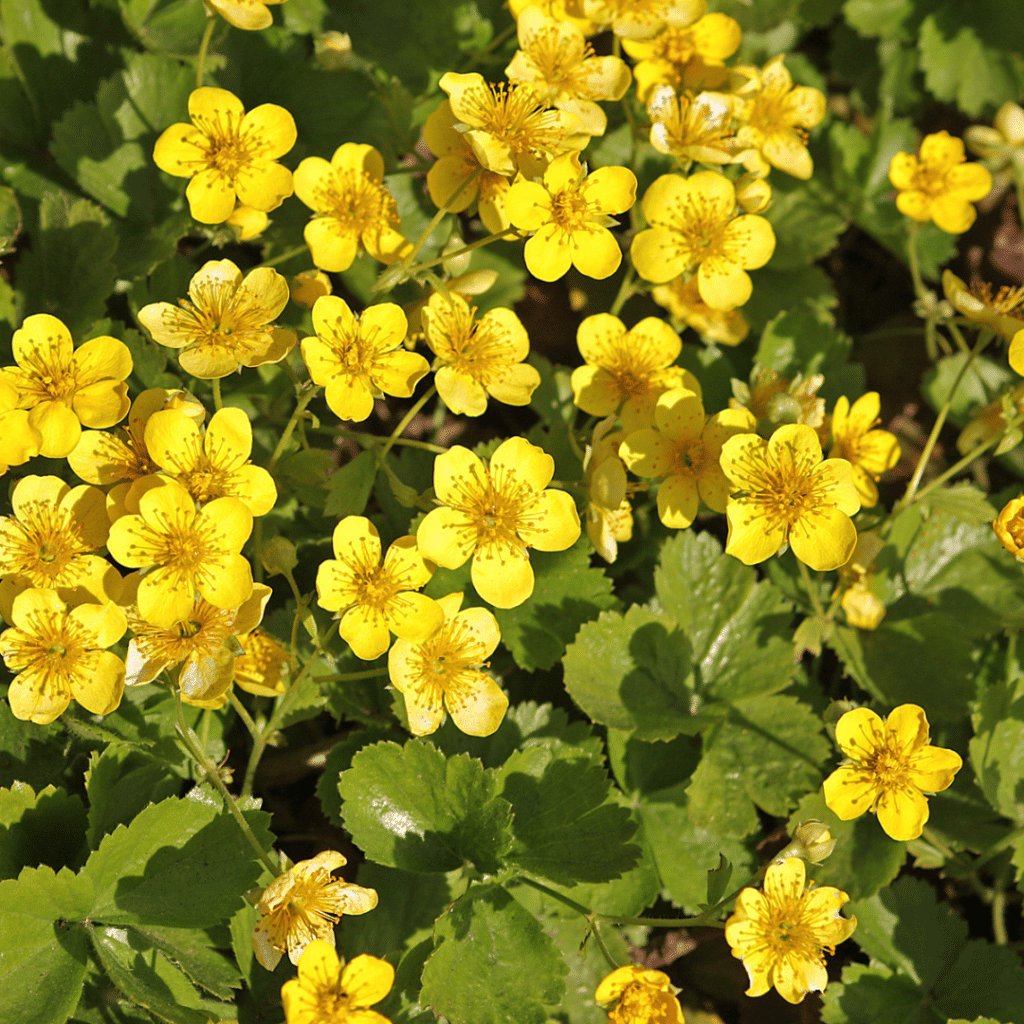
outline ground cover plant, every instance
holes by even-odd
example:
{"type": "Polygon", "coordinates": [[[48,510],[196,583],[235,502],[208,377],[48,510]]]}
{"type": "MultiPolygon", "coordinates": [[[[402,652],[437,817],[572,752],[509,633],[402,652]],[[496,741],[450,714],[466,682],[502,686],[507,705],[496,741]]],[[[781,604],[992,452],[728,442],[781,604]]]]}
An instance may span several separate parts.
{"type": "Polygon", "coordinates": [[[1020,1022],[1023,1018],[1024,676],[1016,638],[1024,623],[1024,6],[1004,0],[457,0],[0,0],[0,455],[6,504],[0,517],[0,657],[0,1020],[5,1024],[345,1024],[601,1024],[1020,1022]]]}

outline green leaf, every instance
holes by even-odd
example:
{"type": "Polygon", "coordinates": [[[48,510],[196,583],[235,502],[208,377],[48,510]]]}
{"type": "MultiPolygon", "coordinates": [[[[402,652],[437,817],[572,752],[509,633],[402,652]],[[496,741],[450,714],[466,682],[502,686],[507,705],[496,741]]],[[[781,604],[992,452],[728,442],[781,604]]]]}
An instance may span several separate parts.
{"type": "Polygon", "coordinates": [[[468,861],[487,873],[497,871],[511,844],[510,807],[499,795],[496,774],[465,754],[446,759],[432,744],[413,739],[401,747],[393,743],[377,743],[360,751],[352,760],[352,767],[342,774],[339,785],[345,826],[368,858],[388,866],[421,872],[450,871],[468,861]]]}
{"type": "Polygon", "coordinates": [[[723,553],[719,542],[709,533],[682,532],[664,546],[654,582],[660,604],[686,630],[698,669],[696,688],[702,699],[732,700],[774,692],[788,686],[794,671],[791,643],[791,607],[777,588],[767,581],[757,582],[756,572],[723,553]]]}
{"type": "Polygon", "coordinates": [[[604,769],[587,761],[558,759],[543,747],[535,746],[511,756],[499,774],[502,781],[501,795],[511,803],[515,840],[507,859],[529,872],[567,886],[581,882],[606,882],[635,867],[642,851],[627,841],[637,832],[628,810],[611,800],[611,786],[604,769]]]}
{"type": "Polygon", "coordinates": [[[786,814],[803,794],[818,787],[823,777],[820,767],[830,749],[822,734],[820,721],[810,708],[791,696],[767,696],[738,701],[731,706],[720,728],[705,735],[705,753],[687,789],[690,815],[697,826],[727,837],[740,838],[757,829],[758,821],[754,805],[777,817],[786,814]]]}
{"type": "Polygon", "coordinates": [[[986,499],[985,492],[967,483],[961,483],[947,488],[939,488],[924,497],[920,502],[930,511],[938,511],[943,512],[961,521],[972,524],[990,523],[997,516],[997,511],[986,499]]]}
{"type": "Polygon", "coordinates": [[[815,190],[809,183],[781,179],[773,184],[772,204],[764,215],[773,227],[776,238],[776,246],[770,262],[773,270],[780,271],[800,270],[826,255],[835,245],[838,237],[847,226],[847,221],[819,190],[815,190]]]}
{"type": "Polygon", "coordinates": [[[848,23],[864,36],[896,36],[901,34],[904,24],[911,16],[914,10],[913,0],[846,0],[843,6],[843,12],[848,23]]]}
{"type": "Polygon", "coordinates": [[[970,740],[970,759],[979,785],[993,807],[1017,825],[1024,824],[1024,678],[1016,673],[1013,678],[994,681],[983,690],[972,718],[975,736],[970,740]]]}
{"type": "Polygon", "coordinates": [[[371,495],[377,472],[377,459],[373,452],[364,451],[328,476],[326,486],[327,493],[323,509],[324,515],[342,518],[349,515],[362,515],[371,495]]]}
{"type": "Polygon", "coordinates": [[[706,906],[711,907],[717,905],[721,901],[727,890],[732,875],[733,865],[724,855],[720,853],[718,866],[707,871],[707,885],[706,906]]]}
{"type": "Polygon", "coordinates": [[[125,0],[119,5],[125,22],[146,48],[176,54],[192,54],[198,50],[200,38],[206,23],[204,12],[188,0],[125,0]]]}
{"type": "Polygon", "coordinates": [[[206,933],[198,930],[144,926],[133,926],[128,933],[137,936],[186,974],[193,982],[221,1000],[231,1000],[234,996],[233,989],[240,987],[241,975],[232,961],[211,947],[216,945],[206,933]]]}
{"type": "Polygon", "coordinates": [[[802,821],[816,819],[823,822],[837,841],[834,851],[822,862],[808,869],[817,884],[833,886],[845,892],[854,900],[860,900],[873,895],[896,877],[906,858],[906,844],[892,840],[884,832],[873,815],[865,814],[851,821],[842,821],[826,806],[823,795],[819,792],[805,795],[789,819],[788,830],[791,836],[802,821]]]}
{"type": "Polygon", "coordinates": [[[91,754],[85,778],[86,790],[89,800],[89,816],[88,839],[90,848],[95,849],[103,836],[113,832],[118,825],[127,825],[149,804],[160,801],[177,793],[181,785],[180,776],[162,762],[150,755],[121,744],[111,744],[102,751],[95,751],[91,754]]]}
{"type": "Polygon", "coordinates": [[[5,187],[0,187],[0,256],[13,251],[13,243],[22,229],[22,219],[16,196],[13,190],[5,187]]]}
{"type": "Polygon", "coordinates": [[[350,767],[352,759],[356,753],[364,747],[392,737],[393,731],[380,725],[374,725],[367,728],[355,729],[331,748],[326,757],[321,775],[317,784],[317,795],[325,816],[337,826],[341,827],[341,799],[338,790],[339,776],[350,767]]]}
{"type": "Polygon", "coordinates": [[[520,667],[527,671],[551,668],[562,657],[583,623],[596,619],[600,612],[617,607],[619,602],[612,593],[612,581],[600,568],[590,568],[590,544],[582,538],[573,548],[562,552],[530,552],[530,559],[535,575],[535,586],[530,600],[513,609],[495,609],[494,613],[500,627],[502,641],[520,667]]]}
{"type": "Polygon", "coordinates": [[[964,425],[978,407],[986,406],[1014,380],[1015,376],[1005,363],[999,363],[984,356],[977,356],[965,372],[964,364],[968,356],[963,352],[942,358],[924,374],[921,390],[931,406],[937,411],[949,399],[951,418],[964,425]],[[954,392],[953,386],[962,373],[962,379],[954,392]]]}
{"type": "Polygon", "coordinates": [[[78,796],[50,786],[36,794],[28,784],[16,782],[11,789],[0,789],[0,878],[16,878],[22,867],[34,867],[45,864],[55,869],[74,865],[82,850],[86,823],[86,809],[78,796]]]}
{"type": "Polygon", "coordinates": [[[57,875],[50,868],[27,869],[17,879],[0,882],[0,1019],[7,1024],[63,1024],[78,1003],[85,974],[87,942],[85,929],[76,923],[87,915],[92,901],[89,883],[65,868],[57,875]]]}
{"type": "MultiPolygon", "coordinates": [[[[103,839],[82,872],[96,887],[96,901],[92,919],[110,924],[133,924],[178,927],[206,927],[230,919],[241,901],[241,894],[256,882],[262,866],[232,815],[206,789],[198,787],[185,799],[170,798],[143,809],[127,827],[122,825],[103,839]]],[[[267,830],[268,814],[245,809],[244,816],[264,849],[269,849],[273,839],[267,830]]]]}
{"type": "Polygon", "coordinates": [[[335,461],[331,452],[317,448],[308,448],[290,454],[281,459],[274,472],[274,479],[281,496],[293,495],[299,498],[304,504],[317,508],[323,508],[325,500],[329,475],[335,468],[335,461]]]}
{"type": "Polygon", "coordinates": [[[117,243],[117,233],[97,206],[84,199],[72,202],[62,196],[47,194],[40,205],[38,233],[33,236],[33,246],[22,255],[19,268],[19,280],[24,293],[26,314],[48,313],[61,319],[75,338],[104,313],[106,300],[113,290],[116,276],[113,258],[117,243]]]}
{"type": "Polygon", "coordinates": [[[545,1024],[564,993],[566,965],[534,916],[498,885],[475,885],[438,920],[435,931],[436,946],[423,971],[420,1001],[455,1024],[545,1024]]]}
{"type": "Polygon", "coordinates": [[[130,929],[96,926],[89,929],[93,949],[111,981],[129,1000],[146,1009],[158,1020],[174,1024],[208,1024],[208,1016],[202,1009],[199,995],[181,972],[166,960],[130,929]]]}
{"type": "Polygon", "coordinates": [[[922,993],[913,981],[880,965],[852,964],[843,969],[842,983],[830,982],[823,996],[822,1020],[827,1024],[937,1024],[937,1018],[930,1008],[922,1007],[922,993]]]}

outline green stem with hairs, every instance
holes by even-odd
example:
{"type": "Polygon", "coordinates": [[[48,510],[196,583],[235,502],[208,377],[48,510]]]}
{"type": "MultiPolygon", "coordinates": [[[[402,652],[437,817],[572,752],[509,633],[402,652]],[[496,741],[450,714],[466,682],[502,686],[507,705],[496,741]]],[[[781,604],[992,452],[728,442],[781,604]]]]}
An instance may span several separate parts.
{"type": "Polygon", "coordinates": [[[306,408],[319,392],[320,387],[311,387],[299,399],[295,409],[284,430],[266,468],[272,474],[284,452],[299,421],[306,408]]]}
{"type": "Polygon", "coordinates": [[[494,233],[467,245],[438,257],[430,261],[412,266],[406,271],[407,276],[411,277],[423,270],[429,269],[462,255],[487,245],[496,240],[516,235],[517,231],[513,226],[498,232],[494,233]]]}
{"type": "Polygon", "coordinates": [[[205,65],[209,46],[215,26],[217,21],[217,17],[209,17],[201,41],[196,64],[196,85],[197,89],[203,87],[205,65]]]}
{"type": "Polygon", "coordinates": [[[617,316],[627,301],[635,294],[633,286],[635,279],[635,272],[631,262],[621,283],[617,294],[609,310],[609,314],[617,316]]]}
{"type": "Polygon", "coordinates": [[[395,428],[382,449],[380,457],[381,461],[385,458],[397,440],[426,403],[436,394],[436,387],[432,385],[409,410],[395,428]]]}
{"type": "Polygon", "coordinates": [[[220,378],[214,378],[211,383],[212,387],[212,394],[215,410],[218,411],[223,408],[220,378]]]}
{"type": "Polygon", "coordinates": [[[813,584],[808,568],[799,558],[797,562],[803,583],[814,612],[819,616],[823,616],[823,611],[817,591],[813,584]]]}

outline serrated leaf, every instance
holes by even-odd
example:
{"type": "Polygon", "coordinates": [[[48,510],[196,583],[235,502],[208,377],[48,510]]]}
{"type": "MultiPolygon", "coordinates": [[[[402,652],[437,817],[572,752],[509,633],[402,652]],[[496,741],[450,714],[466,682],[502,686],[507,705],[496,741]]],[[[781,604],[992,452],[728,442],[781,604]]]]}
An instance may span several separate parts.
{"type": "Polygon", "coordinates": [[[0,790],[0,878],[15,878],[23,867],[35,867],[44,864],[56,869],[73,866],[81,851],[85,835],[86,810],[79,796],[51,786],[36,794],[28,784],[15,783],[12,789],[0,790]]]}
{"type": "Polygon", "coordinates": [[[126,23],[148,49],[178,54],[189,54],[197,51],[205,23],[202,10],[198,11],[189,0],[125,0],[119,5],[126,23]]]}
{"type": "Polygon", "coordinates": [[[326,486],[327,493],[324,505],[324,515],[342,518],[349,515],[361,515],[364,511],[373,489],[378,467],[377,459],[373,452],[364,451],[328,476],[326,486]]]}
{"type": "Polygon", "coordinates": [[[740,838],[755,830],[758,824],[755,805],[771,814],[784,815],[806,791],[817,789],[822,780],[821,766],[830,748],[821,733],[821,722],[808,706],[789,696],[768,696],[733,703],[720,727],[705,735],[705,753],[687,789],[690,815],[696,825],[721,836],[740,838]]]}
{"type": "Polygon", "coordinates": [[[289,454],[280,460],[274,474],[274,479],[279,491],[283,495],[295,494],[304,504],[323,509],[325,499],[327,480],[335,465],[333,455],[324,449],[309,448],[289,454]]]}
{"type": "Polygon", "coordinates": [[[430,743],[412,739],[401,747],[394,743],[378,743],[360,750],[339,782],[344,823],[356,843],[370,859],[392,867],[425,872],[454,870],[468,860],[484,872],[496,872],[512,841],[509,803],[499,796],[496,773],[464,754],[447,759],[430,743]]]}
{"type": "Polygon", "coordinates": [[[213,944],[205,932],[190,929],[162,928],[147,926],[133,926],[128,933],[139,937],[138,949],[147,945],[158,951],[162,956],[185,973],[192,982],[222,1000],[231,1000],[234,996],[233,989],[240,987],[241,976],[234,964],[224,955],[212,948],[213,944]]]}
{"type": "MultiPolygon", "coordinates": [[[[205,790],[196,788],[187,799],[170,798],[143,809],[127,827],[121,826],[103,839],[81,873],[95,885],[97,899],[92,919],[109,924],[184,927],[206,927],[231,918],[241,901],[241,894],[253,885],[261,873],[261,863],[232,815],[205,790]]],[[[266,827],[270,817],[264,812],[246,809],[244,816],[265,850],[270,848],[273,840],[266,827]]]]}
{"type": "Polygon", "coordinates": [[[583,623],[597,618],[600,612],[617,607],[619,602],[612,593],[612,581],[600,568],[591,568],[589,543],[582,539],[575,547],[563,552],[531,552],[530,559],[535,575],[535,586],[530,600],[513,609],[495,609],[494,613],[500,627],[502,643],[509,649],[520,668],[529,671],[551,668],[562,657],[583,623]]]}
{"type": "Polygon", "coordinates": [[[827,1024],[937,1024],[937,1018],[930,1008],[922,1007],[922,993],[912,980],[894,972],[880,964],[874,965],[852,964],[843,969],[842,983],[829,983],[823,997],[822,1020],[827,1024]]]}
{"type": "Polygon", "coordinates": [[[0,256],[13,250],[13,244],[22,227],[22,219],[16,196],[12,189],[5,187],[0,187],[0,256]]]}
{"type": "Polygon", "coordinates": [[[779,271],[799,270],[824,256],[834,247],[839,236],[847,225],[847,220],[826,198],[804,182],[791,183],[780,179],[773,187],[772,204],[764,215],[773,227],[776,238],[776,247],[771,259],[772,269],[779,271]]]}
{"type": "Polygon", "coordinates": [[[718,866],[707,871],[707,883],[706,906],[711,907],[717,905],[726,892],[732,875],[733,867],[731,863],[724,855],[720,853],[718,866]]]}
{"type": "Polygon", "coordinates": [[[979,785],[993,807],[1018,825],[1024,824],[1024,679],[1016,678],[996,680],[983,690],[972,718],[975,736],[970,740],[970,759],[979,785]]]}
{"type": "Polygon", "coordinates": [[[997,511],[986,499],[985,492],[969,484],[959,484],[948,488],[939,488],[924,497],[920,502],[930,511],[938,511],[943,512],[963,522],[974,524],[990,523],[997,515],[997,511]]]}
{"type": "Polygon", "coordinates": [[[543,1024],[560,1001],[565,987],[566,965],[536,919],[499,885],[474,886],[438,920],[435,931],[436,948],[423,969],[420,1001],[455,1024],[543,1024]]]}
{"type": "Polygon", "coordinates": [[[507,860],[531,873],[571,887],[575,882],[606,882],[633,868],[639,859],[640,848],[627,842],[637,831],[628,811],[611,799],[611,786],[603,768],[586,761],[557,759],[542,747],[535,746],[511,756],[498,774],[502,781],[501,795],[512,805],[514,841],[507,860]]]}

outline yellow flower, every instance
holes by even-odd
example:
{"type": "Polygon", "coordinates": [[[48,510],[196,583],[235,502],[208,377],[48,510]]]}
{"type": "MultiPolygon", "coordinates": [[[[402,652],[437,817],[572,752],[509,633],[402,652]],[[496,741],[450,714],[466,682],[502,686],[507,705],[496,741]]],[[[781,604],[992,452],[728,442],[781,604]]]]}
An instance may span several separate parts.
{"type": "Polygon", "coordinates": [[[458,292],[449,289],[448,297],[435,292],[420,313],[427,344],[436,356],[434,382],[442,401],[455,414],[479,416],[486,410],[488,396],[509,405],[526,406],[540,383],[538,370],[522,362],[529,353],[529,337],[513,310],[502,308],[492,309],[475,321],[475,311],[458,292]]]}
{"type": "Polygon", "coordinates": [[[315,941],[310,944],[298,965],[298,976],[282,985],[281,996],[288,1024],[390,1024],[387,1018],[368,1008],[388,995],[394,980],[394,969],[387,961],[363,954],[348,962],[343,969],[335,950],[325,942],[315,941]]]}
{"type": "Polygon", "coordinates": [[[252,596],[253,587],[250,564],[239,552],[252,531],[252,515],[242,502],[232,497],[215,498],[197,512],[191,495],[177,483],[170,481],[147,491],[139,500],[139,514],[124,515],[112,525],[107,543],[109,552],[120,564],[133,568],[151,568],[139,584],[137,601],[140,617],[156,626],[168,628],[190,617],[196,591],[214,607],[222,609],[238,608],[252,596]]]}
{"type": "Polygon", "coordinates": [[[627,497],[628,486],[625,468],[618,454],[624,435],[621,431],[612,431],[616,417],[610,416],[595,424],[591,442],[586,449],[583,465],[589,501],[586,509],[585,518],[587,534],[601,558],[610,563],[617,559],[617,543],[631,540],[633,525],[632,509],[627,497]]]}
{"type": "Polygon", "coordinates": [[[856,927],[857,918],[842,918],[839,910],[850,899],[846,893],[833,887],[806,887],[806,866],[800,857],[790,857],[772,864],[767,868],[762,891],[745,887],[737,897],[734,912],[726,922],[725,937],[735,957],[743,962],[751,984],[745,994],[753,997],[765,995],[773,986],[788,1003],[800,1003],[808,992],[825,990],[828,979],[823,953],[833,954],[836,946],[848,939],[856,927]]]}
{"type": "Polygon", "coordinates": [[[901,450],[896,437],[888,431],[871,429],[879,422],[880,400],[877,392],[867,392],[851,406],[845,395],[838,399],[832,415],[832,430],[833,444],[830,456],[844,459],[852,465],[853,478],[862,506],[866,508],[875,506],[878,501],[878,491],[875,483],[883,473],[894,467],[899,461],[901,450]]]}
{"type": "Polygon", "coordinates": [[[153,158],[160,169],[174,176],[191,178],[186,190],[192,217],[201,223],[214,224],[226,221],[233,213],[236,201],[257,211],[268,212],[277,208],[293,191],[292,173],[275,161],[291,150],[298,138],[293,116],[282,107],[272,104],[263,104],[246,113],[241,101],[228,90],[202,86],[189,95],[188,110],[192,124],[177,123],[166,129],[156,142],[153,158]]]}
{"type": "Polygon", "coordinates": [[[870,709],[858,708],[844,714],[836,725],[836,741],[847,760],[824,781],[824,794],[827,806],[843,821],[851,820],[870,810],[876,814],[883,829],[891,838],[901,841],[918,839],[929,816],[928,802],[924,794],[940,792],[949,787],[962,765],[962,759],[955,751],[929,745],[929,727],[924,710],[915,704],[904,704],[894,709],[884,722],[870,709]]]}
{"type": "Polygon", "coordinates": [[[602,30],[611,27],[616,35],[625,39],[645,40],[653,37],[666,28],[684,28],[694,23],[706,13],[707,7],[706,0],[583,0],[583,10],[602,30]]]}
{"type": "Polygon", "coordinates": [[[966,426],[957,439],[957,448],[961,455],[965,455],[973,449],[1006,432],[1008,420],[1006,415],[1015,416],[1024,412],[1024,382],[1015,388],[1008,394],[1002,396],[980,410],[976,411],[970,423],[966,426]]]}
{"type": "Polygon", "coordinates": [[[237,229],[237,237],[239,241],[247,241],[257,237],[266,229],[270,222],[266,212],[258,211],[248,206],[238,205],[227,219],[225,223],[237,229]]]}
{"type": "Polygon", "coordinates": [[[494,733],[502,722],[508,706],[508,699],[497,684],[483,669],[500,641],[499,627],[492,613],[482,607],[460,610],[463,594],[449,594],[438,601],[444,616],[443,625],[430,637],[418,643],[400,639],[395,642],[388,656],[389,675],[392,683],[404,696],[410,732],[418,736],[431,734],[439,728],[446,710],[458,728],[469,735],[488,736],[494,733]]]}
{"type": "MultiPolygon", "coordinates": [[[[13,333],[12,346],[16,366],[2,368],[2,380],[17,391],[19,409],[28,410],[28,426],[39,434],[38,453],[47,458],[65,458],[78,443],[82,426],[101,428],[112,426],[125,416],[129,408],[125,379],[132,373],[133,363],[129,350],[122,342],[107,336],[93,338],[74,349],[70,332],[60,320],[46,313],[26,317],[21,328],[13,333]]],[[[35,436],[22,428],[13,435],[12,453],[18,457],[35,446],[35,436]]]]}
{"type": "Polygon", "coordinates": [[[596,136],[603,135],[607,125],[606,115],[595,100],[620,100],[625,94],[632,78],[629,69],[621,58],[614,56],[595,56],[593,48],[587,44],[582,30],[569,21],[554,19],[536,6],[524,8],[517,21],[518,38],[520,47],[504,72],[511,83],[531,85],[540,96],[557,108],[574,114],[579,118],[588,134],[596,136]]]}
{"type": "Polygon", "coordinates": [[[727,502],[728,536],[726,550],[748,566],[766,560],[788,541],[796,557],[818,572],[834,569],[846,563],[856,544],[857,533],[850,517],[861,508],[850,463],[842,459],[822,460],[821,446],[813,428],[802,424],[789,424],[778,428],[768,441],[755,434],[741,434],[724,441],[720,464],[735,490],[727,502]]]}
{"type": "Polygon", "coordinates": [[[378,532],[369,519],[359,516],[347,516],[338,523],[333,533],[333,547],[335,558],[322,562],[317,573],[317,593],[320,606],[341,616],[339,633],[360,659],[373,660],[385,653],[390,645],[390,633],[412,642],[422,642],[441,626],[444,616],[436,601],[416,591],[427,583],[433,574],[433,567],[423,559],[412,536],[403,537],[392,543],[381,565],[382,548],[378,532]]]}
{"type": "Polygon", "coordinates": [[[621,444],[620,454],[627,467],[638,476],[662,479],[657,496],[658,515],[664,525],[676,529],[688,528],[695,518],[701,501],[715,512],[725,513],[731,486],[719,463],[723,445],[730,436],[753,431],[756,425],[754,417],[747,411],[728,409],[706,418],[700,397],[681,387],[659,396],[654,413],[655,427],[642,429],[629,434],[621,444]]]}
{"type": "Polygon", "coordinates": [[[510,186],[505,176],[482,167],[469,140],[454,127],[459,123],[452,110],[451,103],[446,98],[428,117],[424,126],[424,142],[437,159],[427,174],[427,183],[432,202],[440,208],[444,207],[453,212],[461,212],[477,201],[480,218],[490,232],[495,233],[506,230],[510,226],[504,210],[504,200],[510,186]],[[479,175],[474,181],[468,180],[475,174],[479,175]]]}
{"type": "Polygon", "coordinates": [[[1003,286],[993,295],[992,286],[986,282],[976,282],[970,288],[949,270],[944,270],[942,280],[943,288],[946,298],[956,311],[973,321],[987,325],[996,333],[1009,340],[1024,328],[1024,321],[1018,317],[1007,315],[1017,311],[1024,313],[1024,287],[1003,286]]]}
{"type": "Polygon", "coordinates": [[[751,328],[739,310],[722,311],[710,308],[700,297],[696,277],[687,280],[679,276],[666,285],[660,285],[652,289],[651,297],[668,311],[674,323],[690,327],[704,338],[723,345],[734,346],[740,344],[746,337],[751,328]]]}
{"type": "Polygon", "coordinates": [[[648,113],[652,122],[650,142],[659,152],[677,157],[687,165],[691,162],[726,164],[734,161],[735,151],[730,98],[714,92],[702,92],[693,100],[688,95],[677,96],[670,86],[660,86],[655,89],[648,102],[648,113]]]}
{"type": "Polygon", "coordinates": [[[802,180],[810,179],[814,165],[806,146],[807,130],[821,122],[826,112],[826,98],[819,90],[804,86],[794,86],[789,72],[784,65],[784,55],[780,54],[769,61],[754,78],[760,88],[754,94],[740,99],[736,112],[736,117],[744,123],[737,133],[736,142],[744,150],[743,161],[748,170],[760,176],[768,175],[771,165],[802,180]]]}
{"type": "Polygon", "coordinates": [[[234,681],[241,689],[258,696],[274,697],[283,695],[287,690],[283,677],[286,671],[290,669],[291,658],[279,643],[259,629],[255,629],[247,634],[237,637],[245,653],[235,658],[234,681]]]}
{"type": "Polygon", "coordinates": [[[525,245],[524,257],[528,270],[540,280],[553,281],[561,277],[573,266],[586,276],[601,280],[616,272],[621,262],[621,253],[618,243],[606,226],[609,214],[624,213],[635,203],[636,177],[625,167],[603,167],[586,176],[576,153],[568,153],[553,159],[544,172],[542,183],[520,180],[513,183],[505,201],[506,214],[513,225],[521,230],[535,232],[525,245]]]}
{"type": "Polygon", "coordinates": [[[28,410],[18,408],[19,400],[18,390],[11,379],[0,372],[0,434],[4,439],[3,450],[0,454],[0,475],[5,474],[10,466],[23,464],[39,453],[42,437],[40,431],[31,425],[28,410]]]}
{"type": "Polygon", "coordinates": [[[601,981],[595,993],[595,1001],[607,1010],[611,1024],[685,1024],[682,1011],[668,976],[661,972],[644,968],[636,963],[616,969],[601,981]]]}
{"type": "Polygon", "coordinates": [[[518,19],[527,6],[537,6],[548,16],[558,21],[568,21],[575,25],[587,36],[596,34],[599,30],[597,25],[583,14],[583,0],[508,0],[508,6],[514,18],[518,19]]]}
{"type": "Polygon", "coordinates": [[[860,533],[858,537],[856,546],[847,563],[840,568],[837,590],[841,597],[841,605],[846,615],[847,623],[855,628],[871,630],[876,629],[888,611],[883,601],[873,592],[872,585],[875,575],[875,559],[885,544],[875,533],[860,533]]]}
{"type": "Polygon", "coordinates": [[[269,27],[272,23],[273,19],[267,5],[280,4],[286,0],[203,0],[208,14],[219,13],[230,25],[243,30],[259,30],[269,27]]]}
{"type": "Polygon", "coordinates": [[[110,525],[105,506],[105,496],[97,487],[82,485],[72,488],[58,477],[29,475],[18,481],[11,495],[12,515],[0,518],[0,612],[9,622],[12,603],[18,593],[28,588],[53,589],[65,601],[74,604],[115,601],[120,595],[121,577],[106,559],[95,553],[106,542],[110,525]]]}
{"type": "Polygon", "coordinates": [[[369,306],[358,319],[343,299],[332,295],[319,298],[312,311],[312,322],[316,334],[301,340],[301,351],[311,377],[317,384],[326,385],[325,398],[330,408],[342,420],[364,421],[373,409],[374,399],[384,394],[400,397],[410,397],[418,382],[430,369],[424,358],[401,347],[407,332],[407,319],[401,308],[391,302],[369,306]]]}
{"type": "Polygon", "coordinates": [[[461,566],[472,556],[471,578],[478,595],[497,608],[517,607],[533,593],[534,575],[528,556],[529,547],[542,551],[561,551],[573,545],[580,535],[580,522],[573,499],[565,491],[545,490],[555,472],[553,458],[520,436],[504,441],[491,456],[489,469],[474,453],[459,445],[434,459],[434,491],[441,507],[430,511],[418,526],[417,539],[423,557],[450,570],[461,566]]]}
{"type": "Polygon", "coordinates": [[[993,522],[993,529],[998,539],[1005,549],[1019,561],[1024,563],[1024,497],[1020,496],[1007,503],[993,522]]]}
{"type": "Polygon", "coordinates": [[[129,624],[134,634],[126,656],[126,685],[137,685],[152,682],[162,671],[176,669],[174,679],[181,691],[182,701],[201,707],[217,708],[223,705],[234,674],[237,653],[239,649],[237,637],[254,629],[261,620],[265,606],[272,592],[270,587],[254,583],[252,596],[238,608],[217,609],[202,598],[196,599],[186,617],[167,628],[156,627],[140,617],[137,610],[138,589],[142,576],[138,572],[127,576],[119,604],[126,610],[129,624]]]}
{"type": "Polygon", "coordinates": [[[411,251],[411,245],[397,230],[400,220],[394,198],[383,183],[384,162],[379,152],[371,145],[346,143],[337,149],[329,163],[321,157],[308,157],[299,164],[294,175],[296,196],[315,213],[303,233],[316,266],[324,271],[339,272],[349,269],[361,244],[370,255],[387,265],[411,251]]]}
{"type": "Polygon", "coordinates": [[[125,664],[106,649],[122,638],[127,626],[123,612],[115,604],[83,604],[68,610],[56,591],[32,588],[15,597],[10,615],[4,615],[13,626],[0,634],[0,651],[8,668],[17,673],[7,693],[12,713],[16,718],[43,724],[51,723],[66,709],[72,698],[92,714],[105,715],[116,709],[124,692],[125,664]]]}
{"type": "Polygon", "coordinates": [[[346,858],[335,850],[325,850],[311,859],[298,862],[263,890],[256,908],[260,917],[252,932],[253,948],[260,965],[273,972],[285,951],[293,964],[298,964],[305,950],[315,941],[323,942],[333,953],[334,939],[333,927],[343,914],[361,915],[375,908],[378,902],[377,892],[331,876],[333,872],[347,863],[346,858]]]}
{"type": "Polygon", "coordinates": [[[208,261],[190,280],[188,300],[179,300],[178,306],[165,302],[148,304],[139,311],[138,318],[159,344],[180,349],[179,362],[186,372],[203,379],[222,378],[243,366],[252,367],[281,360],[295,345],[296,337],[293,332],[275,327],[273,321],[286,307],[289,296],[287,281],[272,268],[255,268],[243,279],[240,269],[230,260],[208,261]]]}
{"type": "Polygon", "coordinates": [[[293,278],[290,291],[292,300],[300,305],[310,309],[315,305],[316,300],[323,296],[332,294],[333,289],[330,280],[324,272],[317,270],[299,274],[293,278]]]}
{"type": "Polygon", "coordinates": [[[739,47],[742,37],[740,25],[732,18],[719,12],[705,15],[689,26],[678,28],[667,27],[658,35],[646,40],[624,39],[623,46],[624,51],[638,62],[633,71],[637,86],[637,96],[646,103],[656,88],[666,84],[677,92],[696,83],[693,79],[704,74],[706,69],[721,67],[726,59],[733,55],[739,47]]]}
{"type": "Polygon", "coordinates": [[[939,228],[950,234],[960,234],[968,230],[976,218],[976,211],[971,204],[985,197],[992,187],[991,173],[979,163],[966,164],[962,139],[952,137],[944,130],[925,137],[920,147],[919,157],[901,152],[892,157],[889,170],[890,181],[899,191],[895,202],[899,211],[917,222],[934,221],[939,228]]]}
{"type": "Polygon", "coordinates": [[[619,411],[626,433],[648,426],[653,420],[655,402],[661,394],[676,387],[685,387],[700,396],[700,386],[693,374],[672,364],[681,352],[682,344],[678,334],[664,321],[655,317],[646,318],[627,331],[619,318],[610,314],[597,314],[584,319],[577,331],[577,345],[586,364],[573,370],[571,380],[575,404],[589,414],[604,417],[619,411]]]}
{"type": "Polygon", "coordinates": [[[456,122],[467,127],[464,134],[479,164],[487,170],[509,177],[519,171],[529,178],[540,175],[546,163],[562,152],[584,149],[591,138],[580,119],[567,111],[546,109],[548,104],[530,85],[490,85],[478,73],[464,74],[448,72],[440,80],[440,86],[448,95],[456,122]]]}
{"type": "Polygon", "coordinates": [[[274,505],[278,494],[273,479],[266,469],[251,464],[252,430],[249,418],[240,408],[224,407],[213,415],[203,436],[198,425],[188,416],[177,410],[158,411],[150,417],[145,428],[145,441],[149,456],[165,475],[181,484],[198,504],[202,505],[216,498],[231,497],[239,499],[255,517],[265,515],[274,505]]]}
{"type": "Polygon", "coordinates": [[[734,184],[722,175],[711,171],[700,171],[686,179],[673,174],[660,176],[647,191],[642,201],[644,216],[652,227],[639,233],[633,240],[631,252],[637,274],[654,283],[666,282],[697,267],[698,290],[703,301],[714,309],[729,310],[746,303],[752,291],[752,284],[746,270],[764,266],[775,250],[775,235],[768,221],[757,215],[736,215],[736,198],[734,184]]]}

